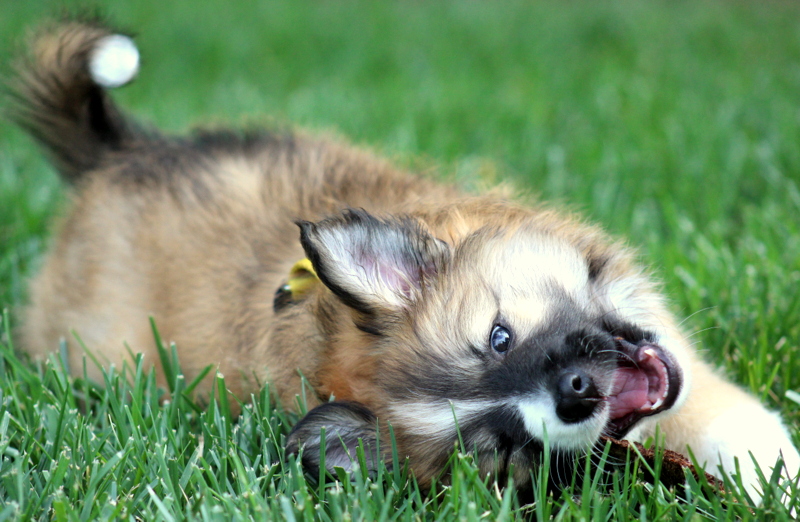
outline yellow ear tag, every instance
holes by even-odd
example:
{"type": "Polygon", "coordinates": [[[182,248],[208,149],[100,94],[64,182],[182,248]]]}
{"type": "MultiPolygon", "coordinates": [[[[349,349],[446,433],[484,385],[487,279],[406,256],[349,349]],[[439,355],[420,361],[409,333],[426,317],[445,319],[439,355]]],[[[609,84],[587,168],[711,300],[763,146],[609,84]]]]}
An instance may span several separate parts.
{"type": "Polygon", "coordinates": [[[316,285],[318,279],[312,264],[309,259],[306,258],[299,261],[291,268],[287,285],[293,299],[298,298],[307,292],[316,285]]]}

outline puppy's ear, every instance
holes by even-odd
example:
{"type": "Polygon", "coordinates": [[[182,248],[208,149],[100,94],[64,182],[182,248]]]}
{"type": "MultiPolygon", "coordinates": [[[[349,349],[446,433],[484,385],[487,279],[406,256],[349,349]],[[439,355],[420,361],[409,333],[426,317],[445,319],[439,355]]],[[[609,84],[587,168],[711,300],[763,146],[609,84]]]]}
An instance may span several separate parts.
{"type": "Polygon", "coordinates": [[[321,428],[325,429],[325,467],[332,474],[336,466],[352,471],[357,463],[357,450],[360,439],[363,443],[366,466],[370,475],[376,475],[380,459],[375,416],[367,409],[358,403],[348,402],[331,402],[319,406],[313,409],[294,426],[287,439],[286,451],[291,454],[296,454],[302,449],[302,465],[308,473],[315,475],[319,474],[321,454],[321,428]]]}
{"type": "Polygon", "coordinates": [[[301,243],[320,280],[347,305],[368,314],[384,309],[395,310],[409,306],[424,285],[426,280],[436,275],[449,257],[449,246],[426,232],[416,220],[408,218],[379,219],[362,210],[350,209],[338,216],[315,223],[304,221],[298,222],[301,232],[301,243]]]}

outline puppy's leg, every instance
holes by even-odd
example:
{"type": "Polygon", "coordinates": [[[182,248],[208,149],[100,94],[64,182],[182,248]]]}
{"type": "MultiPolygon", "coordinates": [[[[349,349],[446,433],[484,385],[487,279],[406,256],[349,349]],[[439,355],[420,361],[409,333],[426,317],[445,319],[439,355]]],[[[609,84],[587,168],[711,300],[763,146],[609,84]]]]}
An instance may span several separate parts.
{"type": "Polygon", "coordinates": [[[707,471],[719,476],[721,467],[727,475],[735,472],[735,459],[738,459],[743,484],[752,498],[758,502],[761,496],[754,458],[765,475],[769,476],[778,459],[782,455],[785,465],[782,475],[786,478],[796,478],[800,469],[800,456],[794,446],[778,414],[768,411],[754,398],[736,386],[726,381],[706,364],[695,360],[692,364],[692,388],[686,402],[678,412],[659,422],[667,447],[685,453],[687,445],[707,471]]]}

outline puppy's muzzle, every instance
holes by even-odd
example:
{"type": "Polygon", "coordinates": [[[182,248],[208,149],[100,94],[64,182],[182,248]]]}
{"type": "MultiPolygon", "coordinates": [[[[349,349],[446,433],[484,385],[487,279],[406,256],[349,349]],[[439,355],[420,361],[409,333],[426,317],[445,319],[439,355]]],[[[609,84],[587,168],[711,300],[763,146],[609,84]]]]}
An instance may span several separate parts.
{"type": "Polygon", "coordinates": [[[609,418],[604,433],[615,438],[621,438],[643,418],[663,412],[674,405],[682,385],[682,372],[669,353],[656,344],[645,341],[634,344],[622,338],[615,338],[616,363],[614,367],[603,369],[577,365],[562,369],[556,379],[553,391],[556,413],[559,419],[566,424],[577,424],[606,411],[609,418]]]}

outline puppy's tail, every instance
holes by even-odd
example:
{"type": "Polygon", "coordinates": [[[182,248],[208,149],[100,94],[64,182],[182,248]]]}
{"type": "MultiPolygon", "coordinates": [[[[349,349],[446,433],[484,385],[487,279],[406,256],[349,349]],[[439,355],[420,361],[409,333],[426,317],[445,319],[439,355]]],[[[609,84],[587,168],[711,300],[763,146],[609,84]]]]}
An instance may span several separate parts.
{"type": "Polygon", "coordinates": [[[29,55],[18,62],[15,77],[10,83],[12,97],[17,99],[11,110],[11,117],[32,134],[50,153],[63,178],[70,182],[77,182],[84,173],[98,167],[109,153],[128,149],[144,136],[141,130],[125,118],[108,95],[107,89],[121,86],[131,81],[139,70],[139,52],[130,37],[115,33],[99,23],[70,21],[48,26],[33,39],[29,55]]]}

